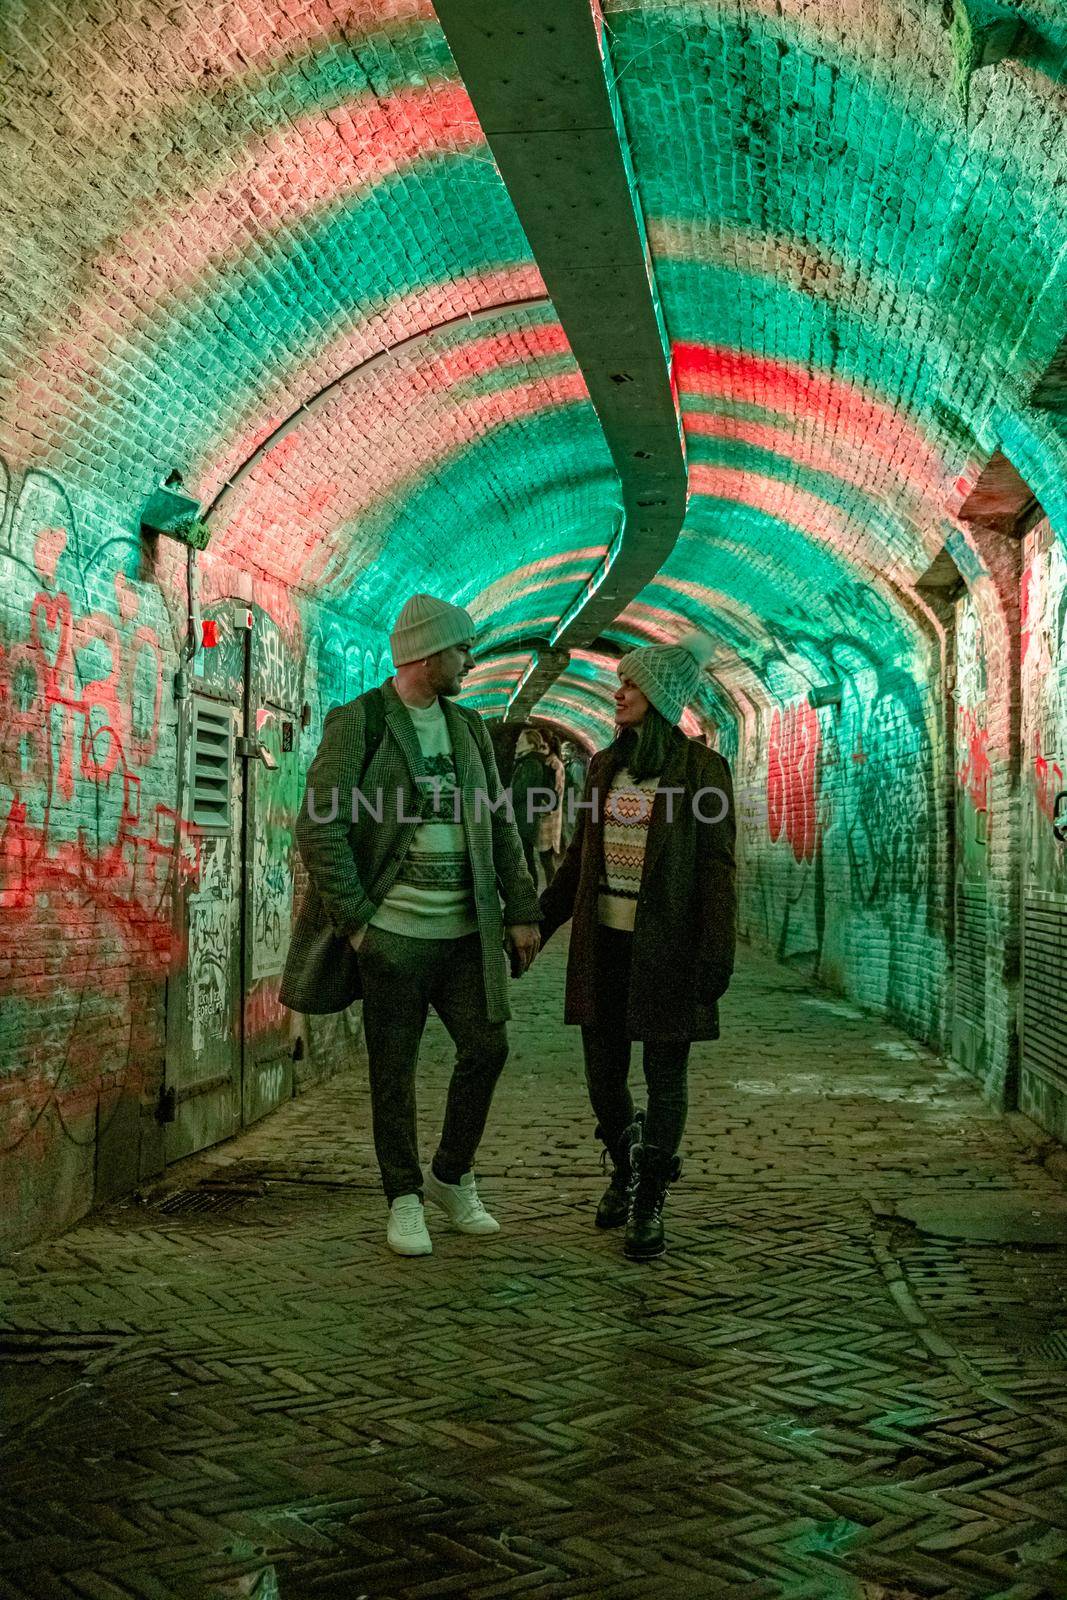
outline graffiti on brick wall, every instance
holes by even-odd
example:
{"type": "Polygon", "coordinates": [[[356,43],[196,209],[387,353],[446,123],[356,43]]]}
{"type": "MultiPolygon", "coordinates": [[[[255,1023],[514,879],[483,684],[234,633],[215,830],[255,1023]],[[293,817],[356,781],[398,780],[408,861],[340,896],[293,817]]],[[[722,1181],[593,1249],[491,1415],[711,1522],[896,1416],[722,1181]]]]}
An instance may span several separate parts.
{"type": "Polygon", "coordinates": [[[286,635],[271,618],[261,611],[256,613],[256,624],[253,634],[253,658],[258,692],[261,698],[281,707],[299,709],[303,696],[303,677],[301,656],[294,640],[286,635]]]}
{"type": "Polygon", "coordinates": [[[957,780],[976,811],[987,812],[989,808],[989,790],[991,771],[988,749],[988,730],[983,726],[978,713],[972,709],[960,707],[957,717],[957,780]]]}
{"type": "Polygon", "coordinates": [[[959,604],[957,616],[956,648],[957,652],[956,707],[956,778],[961,790],[976,812],[987,813],[989,809],[991,769],[988,748],[987,705],[987,670],[981,623],[973,597],[969,593],[959,604]]]}
{"type": "Polygon", "coordinates": [[[322,721],[333,706],[342,704],[384,681],[391,670],[388,653],[366,641],[360,630],[324,616],[309,644],[305,670],[305,697],[311,709],[308,752],[311,757],[321,736],[322,721]]]}
{"type": "Polygon", "coordinates": [[[196,877],[199,847],[171,806],[145,798],[147,775],[160,747],[164,675],[163,629],[170,630],[158,592],[129,581],[115,555],[114,538],[87,550],[68,495],[51,477],[28,474],[13,511],[0,561],[7,589],[0,640],[0,904],[8,937],[18,951],[20,917],[29,918],[37,896],[46,895],[58,929],[84,941],[88,906],[97,939],[112,941],[145,970],[162,976],[172,952],[169,896],[173,872],[196,877]]]}
{"type": "Polygon", "coordinates": [[[272,847],[278,831],[271,828],[269,819],[264,819],[263,825],[257,828],[253,842],[252,881],[253,903],[252,934],[252,980],[281,973],[289,941],[292,910],[292,880],[289,862],[278,858],[272,847]]]}
{"type": "MultiPolygon", "coordinates": [[[[778,709],[747,720],[739,765],[738,806],[741,837],[743,925],[785,960],[806,961],[831,981],[924,1029],[937,1016],[944,961],[939,882],[940,817],[935,752],[940,740],[937,705],[923,691],[927,664],[904,657],[886,663],[871,643],[843,628],[828,640],[801,630],[780,631],[772,648],[745,657],[778,709]],[[836,681],[842,685],[841,707],[814,712],[799,687],[836,681]]],[[[885,601],[863,593],[863,615],[873,624],[884,617],[885,601]]],[[[850,590],[834,594],[834,607],[843,608],[862,598],[850,590]]]]}
{"type": "Polygon", "coordinates": [[[827,666],[820,643],[807,634],[781,632],[776,645],[759,659],[756,670],[776,708],[748,725],[741,753],[739,820],[744,840],[745,894],[758,928],[783,960],[809,957],[817,962],[823,935],[823,890],[820,857],[822,829],[822,733],[818,714],[797,691],[798,685],[825,677],[827,666]]]}
{"type": "Polygon", "coordinates": [[[193,1057],[202,1057],[209,1046],[223,1043],[230,1034],[232,1007],[232,938],[233,898],[230,883],[232,845],[228,837],[205,842],[202,875],[198,890],[188,898],[188,923],[189,929],[187,994],[193,1057]]]}
{"type": "Polygon", "coordinates": [[[978,609],[973,596],[969,593],[958,603],[956,638],[956,697],[959,705],[972,708],[985,704],[988,692],[986,659],[982,627],[978,609]]]}
{"type": "Polygon", "coordinates": [[[1052,828],[1056,797],[1067,788],[1067,552],[1045,523],[1028,536],[1022,593],[1022,684],[1027,793],[1026,878],[1032,886],[1067,893],[1067,849],[1056,841],[1052,828]]]}
{"type": "MultiPolygon", "coordinates": [[[[273,766],[256,765],[250,775],[251,816],[248,836],[251,854],[250,889],[251,975],[253,982],[280,974],[289,945],[293,907],[294,826],[301,795],[301,707],[305,693],[303,653],[298,641],[258,609],[252,640],[255,690],[260,703],[256,712],[256,737],[270,753],[273,766]]],[[[276,1007],[275,1023],[283,1019],[282,1011],[276,1007]]]]}
{"type": "Polygon", "coordinates": [[[258,1088],[261,1102],[268,1105],[275,1105],[280,1097],[284,1086],[286,1067],[280,1062],[261,1067],[259,1074],[258,1088]]]}
{"type": "Polygon", "coordinates": [[[856,902],[870,909],[884,903],[888,909],[894,895],[932,917],[934,889],[931,860],[936,824],[931,743],[924,710],[913,679],[900,670],[881,669],[869,683],[862,677],[848,697],[841,724],[845,774],[839,786],[838,808],[845,823],[851,891],[856,902]]]}
{"type": "Polygon", "coordinates": [[[252,980],[280,974],[289,946],[293,908],[293,875],[294,829],[303,789],[303,768],[297,743],[299,731],[295,723],[272,708],[261,708],[257,717],[257,737],[270,750],[275,763],[274,769],[257,768],[253,778],[253,812],[251,832],[252,866],[250,886],[252,901],[252,980]],[[288,722],[292,747],[286,751],[284,733],[288,722]]]}
{"type": "Polygon", "coordinates": [[[842,577],[829,586],[820,605],[841,630],[871,639],[891,636],[895,627],[893,613],[888,603],[871,584],[852,578],[842,577]]]}
{"type": "Polygon", "coordinates": [[[798,701],[782,710],[775,708],[770,725],[767,768],[767,813],[768,829],[772,842],[784,837],[791,847],[796,861],[810,862],[815,855],[818,802],[820,730],[818,714],[806,701],[798,701]]]}
{"type": "Polygon", "coordinates": [[[1,1071],[12,1080],[0,1144],[13,1148],[56,1106],[64,1119],[93,1118],[101,1088],[143,1091],[162,1055],[164,977],[181,954],[171,916],[175,885],[200,877],[199,842],[173,807],[174,783],[160,784],[161,773],[173,772],[175,730],[165,689],[175,631],[159,587],[138,582],[139,540],[129,529],[116,528],[113,512],[88,496],[75,507],[61,482],[36,470],[12,485],[4,467],[0,516],[0,959],[4,968],[5,1003],[0,1021],[1,1071]]]}

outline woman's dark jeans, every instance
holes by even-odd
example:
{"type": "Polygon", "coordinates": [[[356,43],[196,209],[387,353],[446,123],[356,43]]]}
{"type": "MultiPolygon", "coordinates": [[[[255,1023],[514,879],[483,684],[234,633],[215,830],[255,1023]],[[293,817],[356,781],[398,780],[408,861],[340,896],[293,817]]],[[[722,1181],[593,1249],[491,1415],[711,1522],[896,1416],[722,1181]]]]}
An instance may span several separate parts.
{"type": "MultiPolygon", "coordinates": [[[[626,1029],[633,936],[628,932],[602,927],[598,929],[596,954],[597,1022],[582,1027],[586,1078],[590,1100],[603,1139],[612,1151],[634,1118],[634,1104],[628,1086],[632,1042],[626,1029]]],[[[672,1155],[678,1150],[686,1124],[688,1100],[687,1069],[690,1044],[688,1040],[645,1040],[643,1047],[643,1067],[649,1097],[643,1133],[643,1141],[672,1155]]]]}

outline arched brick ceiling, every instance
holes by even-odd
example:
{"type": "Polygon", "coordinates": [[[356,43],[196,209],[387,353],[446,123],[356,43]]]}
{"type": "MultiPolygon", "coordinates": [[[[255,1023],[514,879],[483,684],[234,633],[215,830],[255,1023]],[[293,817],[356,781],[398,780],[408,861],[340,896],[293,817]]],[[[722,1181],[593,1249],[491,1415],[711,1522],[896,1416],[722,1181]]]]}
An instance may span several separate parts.
{"type": "MultiPolygon", "coordinates": [[[[275,1],[60,6],[36,2],[5,27],[4,101],[13,125],[2,215],[14,266],[0,284],[5,337],[0,450],[14,465],[49,465],[128,506],[174,465],[207,503],[285,418],[351,369],[422,332],[428,337],[343,383],[222,497],[213,547],[252,568],[319,591],[356,618],[386,623],[412,586],[435,587],[471,607],[496,658],[469,687],[487,710],[501,710],[529,660],[526,638],[551,631],[595,568],[617,527],[618,491],[602,435],[551,305],[442,329],[460,315],[543,296],[539,274],[432,11],[424,0],[323,0],[306,8],[275,1]]],[[[1066,449],[1061,421],[1028,403],[1063,331],[1065,155],[1064,12],[1053,0],[1002,0],[999,10],[1028,22],[1026,51],[973,75],[963,107],[957,43],[933,0],[711,0],[605,0],[606,29],[681,396],[691,468],[689,513],[674,554],[608,633],[616,647],[705,625],[719,645],[709,715],[913,648],[924,614],[912,585],[947,539],[962,567],[982,571],[952,508],[957,477],[999,444],[1064,527],[1066,449]]],[[[539,709],[587,738],[602,736],[611,668],[577,657],[539,709]]]]}
{"type": "Polygon", "coordinates": [[[545,296],[542,282],[430,6],[402,0],[322,5],[294,19],[274,0],[258,0],[236,18],[229,5],[125,8],[109,23],[35,9],[14,51],[33,60],[33,91],[20,98],[27,149],[18,194],[45,197],[11,219],[35,250],[6,310],[20,334],[3,441],[16,463],[31,438],[37,459],[134,504],[175,465],[205,504],[217,500],[211,552],[320,593],[361,619],[386,624],[413,586],[433,588],[472,606],[489,646],[552,624],[577,596],[611,539],[618,519],[618,484],[582,379],[551,307],[508,312],[507,305],[545,296]],[[273,446],[231,490],[225,485],[288,415],[363,362],[369,362],[273,446]],[[77,150],[42,136],[41,102],[77,150]],[[372,358],[400,344],[404,351],[383,364],[372,358]]]}
{"type": "Polygon", "coordinates": [[[568,602],[604,549],[590,544],[584,528],[609,529],[617,496],[611,464],[582,380],[551,311],[510,313],[419,341],[417,347],[364,379],[358,372],[264,456],[220,504],[217,533],[244,566],[260,561],[297,584],[324,589],[355,616],[390,618],[413,587],[445,591],[461,603],[474,602],[495,643],[524,630],[563,592],[568,602]]]}
{"type": "MultiPolygon", "coordinates": [[[[964,113],[952,35],[939,4],[867,6],[852,0],[604,0],[607,33],[680,389],[690,463],[691,502],[682,537],[660,574],[608,633],[623,644],[673,635],[680,615],[709,627],[720,644],[715,673],[735,697],[761,699],[909,653],[925,611],[913,584],[946,541],[969,577],[983,571],[965,528],[951,514],[957,476],[998,443],[1020,467],[1061,529],[1067,528],[1067,437],[1061,420],[1034,412],[1028,400],[1067,326],[1063,240],[1067,237],[1067,12],[1051,2],[995,7],[1030,24],[1025,55],[973,75],[964,113]]],[[[549,695],[545,714],[563,718],[566,707],[549,695]]]]}

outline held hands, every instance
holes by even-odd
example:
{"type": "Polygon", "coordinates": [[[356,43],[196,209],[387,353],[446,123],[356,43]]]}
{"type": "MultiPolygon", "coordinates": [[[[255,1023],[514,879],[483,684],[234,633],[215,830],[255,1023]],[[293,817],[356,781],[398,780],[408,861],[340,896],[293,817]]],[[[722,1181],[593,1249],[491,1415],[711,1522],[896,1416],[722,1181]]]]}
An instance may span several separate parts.
{"type": "Polygon", "coordinates": [[[359,928],[349,936],[349,942],[353,950],[358,952],[361,945],[366,935],[369,924],[365,924],[359,928]]]}
{"type": "Polygon", "coordinates": [[[535,958],[540,947],[540,931],[537,924],[512,925],[506,931],[505,942],[510,958],[512,977],[521,977],[530,966],[535,958]]]}

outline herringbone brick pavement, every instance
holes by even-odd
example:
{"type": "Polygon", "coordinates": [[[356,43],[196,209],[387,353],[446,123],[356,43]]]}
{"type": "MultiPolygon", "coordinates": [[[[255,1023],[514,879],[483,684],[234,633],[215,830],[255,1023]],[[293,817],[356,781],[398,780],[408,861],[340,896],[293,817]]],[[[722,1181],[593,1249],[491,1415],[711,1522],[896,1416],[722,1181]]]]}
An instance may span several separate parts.
{"type": "MultiPolygon", "coordinates": [[[[514,990],[513,1050],[478,1167],[483,1191],[504,1225],[492,1241],[469,1240],[434,1222],[434,1257],[402,1262],[384,1250],[384,1209],[373,1167],[363,1069],[310,1093],[231,1145],[172,1170],[165,1187],[215,1195],[218,1210],[167,1213],[154,1195],[97,1214],[61,1239],[19,1253],[4,1272],[5,1427],[0,1597],[332,1596],[371,1600],[725,1597],[729,1600],[905,1600],[905,1596],[1023,1600],[1067,1596],[1067,1431],[1064,1191],[966,1081],[915,1044],[750,954],[724,1007],[724,1039],[695,1050],[685,1174],[669,1201],[670,1254],[642,1267],[622,1259],[619,1236],[595,1232],[590,1217],[601,1183],[574,1033],[561,1027],[562,940],[514,990]],[[953,1213],[968,1217],[970,1237],[953,1236],[953,1213]]],[[[447,1078],[448,1042],[434,1023],[425,1043],[422,1096],[427,1157],[447,1078]]]]}

